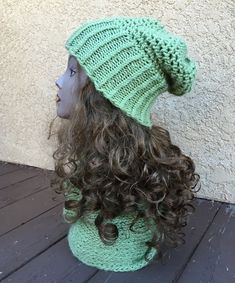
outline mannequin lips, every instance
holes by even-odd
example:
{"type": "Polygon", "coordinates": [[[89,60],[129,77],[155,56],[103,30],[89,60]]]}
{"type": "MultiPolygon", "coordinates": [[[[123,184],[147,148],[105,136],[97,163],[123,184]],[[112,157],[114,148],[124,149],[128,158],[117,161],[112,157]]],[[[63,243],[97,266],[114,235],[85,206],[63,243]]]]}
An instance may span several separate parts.
{"type": "Polygon", "coordinates": [[[59,100],[61,100],[59,96],[57,94],[57,100],[56,101],[57,103],[61,101],[59,100]]]}

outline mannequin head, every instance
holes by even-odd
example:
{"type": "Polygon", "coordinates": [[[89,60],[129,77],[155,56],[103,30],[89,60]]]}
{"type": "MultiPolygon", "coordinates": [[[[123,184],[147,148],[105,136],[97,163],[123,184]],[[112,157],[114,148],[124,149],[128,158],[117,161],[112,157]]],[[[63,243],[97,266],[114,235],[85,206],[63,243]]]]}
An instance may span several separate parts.
{"type": "Polygon", "coordinates": [[[172,143],[169,132],[156,124],[151,128],[143,126],[112,103],[99,91],[95,87],[94,83],[88,77],[74,56],[69,56],[67,68],[64,73],[56,82],[58,89],[58,95],[62,101],[57,103],[57,115],[63,119],[57,132],[58,147],[53,154],[56,177],[51,183],[57,193],[72,191],[75,186],[83,193],[82,201],[65,200],[64,206],[67,211],[75,211],[76,216],[68,212],[67,219],[72,223],[88,212],[100,211],[95,221],[101,239],[105,244],[118,238],[118,231],[116,225],[109,223],[105,224],[105,221],[126,213],[138,211],[138,216],[135,222],[140,218],[144,218],[154,234],[151,242],[146,242],[146,257],[152,246],[158,250],[157,255],[161,255],[160,243],[163,241],[172,246],[182,243],[178,232],[184,223],[184,218],[188,212],[186,206],[191,206],[188,201],[193,199],[193,190],[196,186],[199,175],[194,173],[195,165],[191,158],[183,154],[179,147],[172,143]],[[149,220],[154,220],[156,225],[152,226],[149,220]],[[161,237],[156,236],[160,231],[161,237]],[[69,187],[65,185],[68,180],[69,187]]]}
{"type": "Polygon", "coordinates": [[[61,118],[66,119],[70,119],[72,113],[75,106],[78,101],[78,95],[81,89],[83,88],[88,77],[84,69],[80,65],[74,56],[69,55],[68,60],[67,67],[64,73],[57,79],[55,83],[58,88],[58,96],[60,100],[56,102],[57,106],[57,115],[61,118]]]}

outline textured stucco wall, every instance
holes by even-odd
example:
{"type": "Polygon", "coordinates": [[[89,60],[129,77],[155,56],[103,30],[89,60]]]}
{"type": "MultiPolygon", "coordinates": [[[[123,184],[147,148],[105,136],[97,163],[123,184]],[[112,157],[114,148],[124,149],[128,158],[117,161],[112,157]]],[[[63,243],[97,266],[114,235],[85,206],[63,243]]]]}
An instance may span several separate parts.
{"type": "Polygon", "coordinates": [[[53,169],[53,161],[51,155],[55,146],[55,139],[47,140],[49,122],[56,116],[55,101],[56,89],[54,82],[57,77],[64,69],[67,62],[67,53],[63,46],[65,39],[84,20],[113,15],[148,15],[160,20],[173,32],[184,37],[188,44],[189,54],[198,62],[198,75],[196,83],[191,93],[184,96],[178,97],[165,93],[158,98],[154,108],[154,118],[157,123],[169,130],[174,143],[180,146],[184,153],[190,156],[195,162],[197,171],[201,176],[202,189],[197,195],[201,197],[235,203],[235,158],[234,149],[235,127],[234,64],[234,33],[235,5],[233,0],[215,1],[194,0],[128,1],[111,0],[89,1],[36,0],[32,1],[24,0],[5,0],[0,2],[0,58],[0,125],[1,129],[0,144],[0,159],[7,161],[31,165],[43,168],[53,169]]]}

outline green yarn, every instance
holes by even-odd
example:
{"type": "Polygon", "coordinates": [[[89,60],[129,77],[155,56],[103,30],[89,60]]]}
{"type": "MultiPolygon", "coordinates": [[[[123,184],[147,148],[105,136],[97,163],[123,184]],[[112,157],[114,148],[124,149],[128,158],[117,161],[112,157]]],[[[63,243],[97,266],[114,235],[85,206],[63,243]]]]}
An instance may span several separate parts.
{"type": "MultiPolygon", "coordinates": [[[[144,254],[147,249],[145,242],[151,239],[151,230],[146,230],[141,221],[134,225],[134,229],[139,231],[135,233],[129,230],[128,226],[133,218],[131,215],[124,217],[118,217],[109,222],[117,225],[118,231],[118,237],[116,241],[113,245],[105,245],[100,239],[97,228],[94,224],[95,214],[93,214],[93,224],[88,224],[80,219],[69,227],[68,240],[69,247],[74,256],[87,265],[95,267],[103,270],[120,272],[127,271],[134,271],[146,266],[149,262],[144,260],[144,254]]],[[[148,257],[150,261],[157,252],[157,250],[152,248],[148,257]]],[[[89,219],[91,220],[91,215],[89,219]]]]}
{"type": "Polygon", "coordinates": [[[151,109],[158,95],[166,91],[179,96],[184,94],[190,91],[196,74],[196,66],[194,61],[190,60],[187,56],[187,47],[185,41],[181,38],[167,31],[163,25],[158,21],[149,17],[138,17],[117,16],[113,17],[93,20],[85,23],[75,30],[67,40],[65,46],[69,53],[77,58],[78,62],[84,69],[98,91],[99,91],[113,104],[141,124],[150,127],[152,126],[151,113],[151,109]]]}
{"type": "MultiPolygon", "coordinates": [[[[152,231],[148,229],[143,219],[139,219],[132,228],[135,232],[130,231],[129,227],[131,223],[136,216],[136,212],[123,216],[119,216],[108,222],[117,225],[118,231],[118,237],[113,245],[105,245],[101,240],[94,222],[98,212],[93,212],[83,216],[70,225],[67,239],[69,247],[73,255],[82,262],[86,264],[103,270],[120,272],[127,271],[135,271],[149,264],[157,252],[153,247],[148,255],[149,262],[143,258],[148,247],[146,246],[145,242],[151,240],[152,236],[152,231]]],[[[71,186],[73,187],[72,191],[65,194],[66,200],[81,200],[81,194],[78,188],[71,186]]],[[[70,223],[68,218],[76,216],[76,212],[63,208],[63,217],[65,222],[70,223]]]]}

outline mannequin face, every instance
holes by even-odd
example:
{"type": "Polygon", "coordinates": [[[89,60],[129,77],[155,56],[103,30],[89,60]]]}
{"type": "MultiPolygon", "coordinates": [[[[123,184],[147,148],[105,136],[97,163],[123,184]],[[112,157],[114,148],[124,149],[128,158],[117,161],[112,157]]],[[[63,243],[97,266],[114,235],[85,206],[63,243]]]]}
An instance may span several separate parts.
{"type": "Polygon", "coordinates": [[[60,99],[61,100],[56,103],[57,105],[57,115],[61,118],[65,119],[69,119],[70,118],[75,105],[77,103],[78,99],[78,93],[83,86],[84,86],[87,76],[85,71],[78,63],[75,57],[69,54],[67,68],[63,74],[57,79],[55,83],[58,88],[58,95],[60,99]]]}

